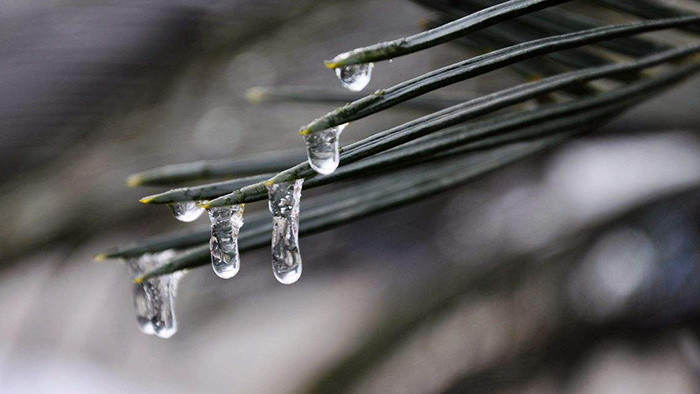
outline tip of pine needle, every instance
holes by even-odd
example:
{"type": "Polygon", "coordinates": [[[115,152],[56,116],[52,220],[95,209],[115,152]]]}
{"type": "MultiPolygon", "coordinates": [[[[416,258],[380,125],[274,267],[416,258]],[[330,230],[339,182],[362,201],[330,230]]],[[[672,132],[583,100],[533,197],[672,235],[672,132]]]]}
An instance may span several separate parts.
{"type": "Polygon", "coordinates": [[[142,198],[138,201],[141,203],[145,204],[149,204],[153,202],[154,201],[154,197],[152,196],[149,196],[142,198]]]}
{"type": "Polygon", "coordinates": [[[325,60],[324,62],[325,66],[329,69],[334,69],[340,67],[341,65],[339,62],[331,60],[325,60]]]}
{"type": "Polygon", "coordinates": [[[144,276],[142,276],[135,278],[133,281],[134,284],[141,284],[145,281],[144,276]]]}
{"type": "Polygon", "coordinates": [[[107,258],[107,254],[105,253],[99,253],[93,257],[94,260],[98,262],[102,262],[106,260],[107,258]]]}
{"type": "Polygon", "coordinates": [[[423,17],[419,19],[418,20],[418,26],[423,29],[426,30],[430,28],[431,26],[431,20],[428,18],[423,17]]]}
{"type": "Polygon", "coordinates": [[[143,179],[140,175],[136,174],[128,177],[126,183],[128,187],[136,187],[142,185],[143,179]]]}
{"type": "Polygon", "coordinates": [[[305,136],[310,134],[311,132],[312,131],[308,128],[304,128],[299,131],[299,133],[300,135],[305,136]]]}
{"type": "Polygon", "coordinates": [[[260,102],[264,101],[265,95],[265,89],[260,87],[252,87],[246,91],[245,96],[246,100],[251,103],[254,104],[260,103],[260,102]]]}
{"type": "Polygon", "coordinates": [[[200,202],[196,204],[201,208],[205,209],[209,209],[212,208],[210,201],[206,201],[204,202],[200,202]]]}

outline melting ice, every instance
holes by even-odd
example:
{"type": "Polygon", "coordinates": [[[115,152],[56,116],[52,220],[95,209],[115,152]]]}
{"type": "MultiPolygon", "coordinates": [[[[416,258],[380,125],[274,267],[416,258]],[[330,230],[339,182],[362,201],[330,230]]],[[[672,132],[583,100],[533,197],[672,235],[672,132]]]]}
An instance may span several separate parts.
{"type": "MultiPolygon", "coordinates": [[[[174,307],[174,302],[178,281],[183,275],[182,271],[171,274],[150,279],[140,284],[133,284],[134,305],[139,329],[146,334],[155,335],[161,338],[169,338],[177,332],[177,325],[174,307]]],[[[176,254],[172,249],[158,253],[142,255],[138,258],[126,260],[127,265],[130,269],[133,279],[161,266],[176,254]]]]}
{"type": "Polygon", "coordinates": [[[204,209],[198,206],[197,202],[193,201],[186,201],[182,202],[179,202],[168,204],[168,206],[176,219],[185,222],[191,222],[195,220],[201,216],[204,211],[204,209]]]}
{"type": "Polygon", "coordinates": [[[240,229],[243,224],[243,219],[244,205],[234,205],[232,206],[218,207],[209,209],[208,212],[211,222],[211,231],[210,246],[212,267],[215,273],[221,278],[228,279],[236,275],[240,268],[240,259],[238,249],[238,237],[240,229]]]}
{"type": "Polygon", "coordinates": [[[269,208],[273,216],[272,249],[272,269],[276,279],[283,284],[293,284],[300,278],[302,270],[302,264],[298,241],[299,217],[299,208],[303,179],[299,179],[292,183],[286,182],[268,186],[269,208]]]}
{"type": "Polygon", "coordinates": [[[317,172],[325,175],[333,173],[337,168],[339,164],[339,143],[340,135],[347,125],[347,123],[342,125],[319,131],[312,132],[305,136],[307,148],[308,160],[311,167],[317,172]]]}

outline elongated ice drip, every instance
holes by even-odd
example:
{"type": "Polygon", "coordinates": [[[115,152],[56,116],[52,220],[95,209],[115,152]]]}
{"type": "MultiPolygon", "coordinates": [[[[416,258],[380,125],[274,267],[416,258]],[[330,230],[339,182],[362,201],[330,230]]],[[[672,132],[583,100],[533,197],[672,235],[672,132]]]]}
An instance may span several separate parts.
{"type": "Polygon", "coordinates": [[[269,208],[273,216],[272,247],[272,269],[276,279],[283,284],[291,284],[296,282],[302,274],[302,262],[299,249],[298,237],[299,221],[299,208],[303,179],[292,182],[287,182],[275,184],[268,186],[269,208]]]}
{"type": "Polygon", "coordinates": [[[243,215],[244,209],[243,205],[218,207],[209,209],[208,212],[211,222],[211,231],[210,246],[212,267],[215,273],[220,277],[226,279],[231,278],[237,274],[240,268],[240,259],[238,249],[238,237],[240,229],[243,224],[243,215]]]}
{"type": "MultiPolygon", "coordinates": [[[[141,283],[134,283],[132,287],[136,317],[139,329],[146,334],[155,335],[161,338],[169,338],[177,332],[177,324],[174,306],[176,291],[179,279],[183,276],[182,271],[168,275],[152,278],[141,283]]],[[[142,255],[138,258],[126,260],[128,266],[134,279],[149,271],[158,268],[177,254],[173,250],[169,250],[159,253],[142,255]]]]}

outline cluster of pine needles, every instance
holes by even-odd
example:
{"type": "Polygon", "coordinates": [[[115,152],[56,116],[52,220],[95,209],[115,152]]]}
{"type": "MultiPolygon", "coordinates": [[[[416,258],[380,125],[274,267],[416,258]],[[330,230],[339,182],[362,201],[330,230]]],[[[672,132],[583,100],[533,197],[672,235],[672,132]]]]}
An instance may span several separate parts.
{"type": "MultiPolygon", "coordinates": [[[[405,102],[434,112],[342,147],[339,168],[332,174],[320,175],[312,170],[301,151],[272,152],[262,156],[228,161],[205,161],[167,166],[135,174],[128,179],[129,186],[172,186],[188,183],[217,182],[177,188],[141,199],[145,204],[170,204],[195,201],[208,208],[266,200],[268,184],[304,179],[305,189],[351,180],[367,180],[309,198],[303,202],[299,233],[301,237],[323,231],[373,214],[433,196],[532,155],[539,154],[596,129],[644,101],[685,80],[700,69],[700,18],[689,8],[671,6],[657,0],[593,0],[583,3],[560,0],[512,0],[498,3],[482,0],[415,0],[435,12],[425,25],[426,30],[416,35],[353,50],[325,63],[329,69],[389,60],[448,42],[464,49],[467,59],[348,102],[301,128],[303,135],[352,122],[405,102]],[[463,100],[434,97],[431,92],[499,69],[508,69],[522,76],[521,84],[482,96],[463,100]]],[[[209,231],[204,230],[145,239],[98,254],[97,259],[117,258],[126,259],[172,249],[180,252],[166,263],[143,275],[138,281],[210,264],[209,231]]],[[[354,96],[332,93],[319,89],[267,87],[251,89],[248,96],[251,101],[307,101],[333,103],[350,101],[354,96]]],[[[272,224],[266,211],[249,215],[239,237],[240,253],[269,245],[272,224]]]]}

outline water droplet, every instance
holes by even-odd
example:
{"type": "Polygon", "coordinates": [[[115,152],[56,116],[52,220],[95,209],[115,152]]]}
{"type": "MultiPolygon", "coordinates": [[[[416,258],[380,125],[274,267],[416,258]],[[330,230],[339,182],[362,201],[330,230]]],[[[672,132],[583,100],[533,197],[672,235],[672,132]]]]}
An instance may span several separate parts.
{"type": "MultiPolygon", "coordinates": [[[[169,338],[177,332],[177,323],[174,308],[174,302],[178,281],[183,275],[182,271],[171,274],[150,279],[140,284],[133,284],[132,289],[137,322],[139,328],[143,333],[157,336],[161,338],[169,338]]],[[[149,271],[159,267],[175,256],[175,252],[170,250],[154,254],[146,254],[134,259],[130,259],[125,262],[130,269],[133,279],[149,271]]]]}
{"type": "Polygon", "coordinates": [[[185,201],[183,202],[179,202],[168,204],[168,206],[176,219],[180,221],[187,222],[191,222],[195,220],[201,216],[204,211],[204,209],[200,207],[197,202],[193,201],[185,201]]]}
{"type": "Polygon", "coordinates": [[[339,139],[340,135],[348,123],[320,131],[313,132],[305,136],[309,164],[317,173],[326,175],[334,172],[337,168],[339,164],[339,139]]]}
{"type": "Polygon", "coordinates": [[[335,68],[335,72],[343,87],[349,90],[358,92],[364,89],[369,83],[371,79],[374,63],[368,63],[364,64],[356,64],[343,66],[335,68]]]}
{"type": "Polygon", "coordinates": [[[238,237],[240,229],[243,224],[243,219],[244,205],[229,206],[213,208],[208,211],[211,222],[211,233],[210,244],[212,267],[214,271],[220,278],[227,279],[231,278],[237,274],[240,268],[240,259],[238,249],[238,237]]]}
{"type": "Polygon", "coordinates": [[[302,264],[298,241],[299,217],[299,208],[303,179],[299,179],[292,183],[286,182],[272,185],[268,187],[269,203],[269,209],[273,216],[272,249],[272,268],[276,279],[283,284],[293,284],[300,278],[302,270],[302,264]]]}

